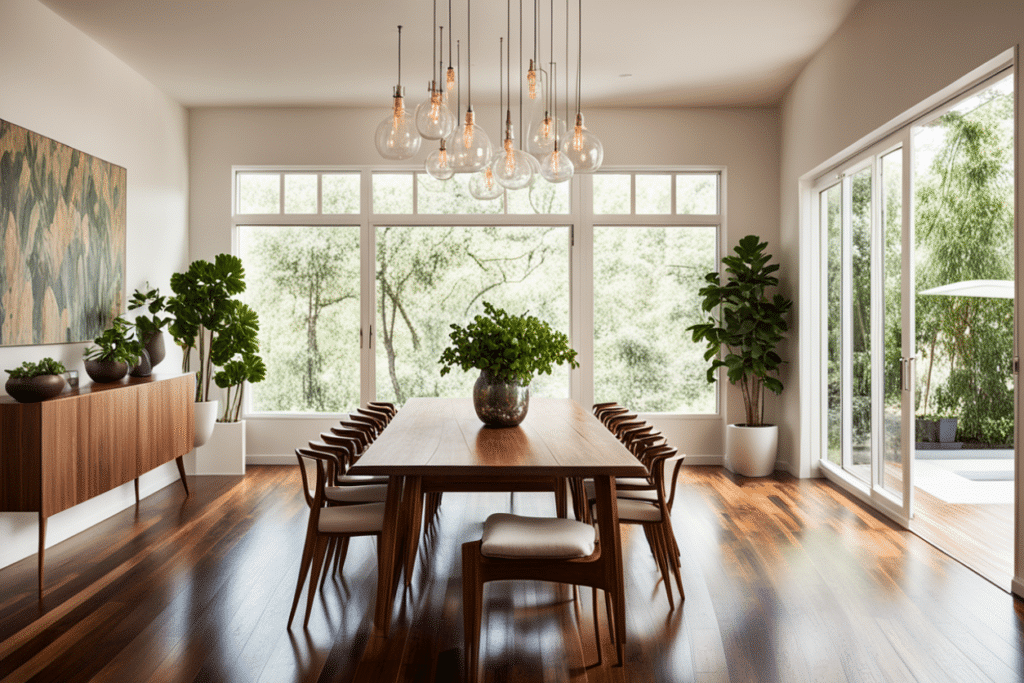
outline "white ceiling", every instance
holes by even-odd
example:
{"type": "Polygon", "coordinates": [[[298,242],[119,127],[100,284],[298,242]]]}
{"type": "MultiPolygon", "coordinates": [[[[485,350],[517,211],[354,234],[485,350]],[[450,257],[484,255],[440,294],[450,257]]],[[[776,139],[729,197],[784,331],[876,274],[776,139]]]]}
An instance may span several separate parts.
{"type": "MultiPolygon", "coordinates": [[[[403,80],[410,101],[420,101],[430,76],[432,0],[75,0],[40,0],[185,106],[258,105],[309,105],[386,106],[397,77],[397,24],[403,24],[403,80]]],[[[836,29],[858,0],[587,0],[583,4],[583,106],[693,106],[774,104],[810,57],[836,29]]],[[[506,33],[506,4],[500,0],[476,0],[471,4],[474,102],[497,101],[499,37],[506,33]]],[[[562,75],[565,47],[564,2],[555,0],[555,57],[562,75]]],[[[453,22],[466,60],[466,0],[453,0],[453,22]]],[[[532,52],[533,2],[524,2],[525,52],[532,52]]],[[[547,60],[549,2],[542,2],[543,62],[547,60]]],[[[518,46],[518,0],[513,0],[513,60],[518,46]]],[[[447,1],[438,0],[438,24],[447,24],[447,1]]],[[[574,42],[577,0],[569,1],[574,42]]],[[[570,44],[570,73],[575,74],[575,44],[570,44]]]]}

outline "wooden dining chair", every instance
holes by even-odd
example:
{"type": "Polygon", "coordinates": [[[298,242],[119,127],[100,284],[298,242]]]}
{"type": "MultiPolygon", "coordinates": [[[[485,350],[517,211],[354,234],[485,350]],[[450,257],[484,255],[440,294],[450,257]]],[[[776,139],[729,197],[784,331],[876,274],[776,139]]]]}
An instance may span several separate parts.
{"type": "Polygon", "coordinates": [[[464,623],[466,680],[471,683],[477,680],[479,665],[479,645],[483,606],[483,587],[488,582],[502,580],[536,580],[594,587],[594,623],[599,661],[601,652],[596,588],[603,588],[606,593],[609,625],[613,623],[611,603],[622,598],[614,594],[604,566],[597,561],[601,558],[601,548],[614,542],[608,528],[568,519],[529,517],[505,513],[494,513],[485,520],[482,539],[462,544],[463,611],[464,623]]]}
{"type": "Polygon", "coordinates": [[[303,624],[307,628],[320,575],[325,564],[329,542],[335,540],[340,547],[338,561],[339,571],[343,568],[349,539],[356,536],[375,536],[379,538],[382,532],[385,506],[383,502],[343,505],[328,505],[326,493],[327,483],[337,462],[333,455],[308,449],[296,449],[296,455],[299,461],[303,493],[310,511],[306,537],[301,560],[297,585],[288,621],[288,629],[291,626],[306,577],[310,575],[307,602],[303,624]],[[315,481],[311,487],[306,466],[315,473],[315,481]]]}

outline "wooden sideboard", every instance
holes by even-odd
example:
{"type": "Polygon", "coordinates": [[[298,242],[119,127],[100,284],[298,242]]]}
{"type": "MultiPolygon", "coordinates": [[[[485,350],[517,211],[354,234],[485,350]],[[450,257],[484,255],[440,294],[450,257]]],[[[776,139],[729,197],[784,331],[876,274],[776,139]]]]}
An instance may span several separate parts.
{"type": "Polygon", "coordinates": [[[175,459],[186,495],[188,490],[182,457],[194,447],[194,374],[129,378],[116,383],[87,385],[39,403],[18,403],[9,397],[0,398],[0,512],[37,512],[39,516],[39,586],[42,593],[46,526],[46,518],[133,480],[138,501],[138,476],[175,459]]]}

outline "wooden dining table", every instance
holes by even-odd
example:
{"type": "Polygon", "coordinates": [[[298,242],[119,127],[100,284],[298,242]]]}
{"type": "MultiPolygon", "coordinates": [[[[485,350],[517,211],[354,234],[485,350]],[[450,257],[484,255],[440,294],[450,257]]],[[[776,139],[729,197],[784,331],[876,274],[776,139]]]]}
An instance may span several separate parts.
{"type": "Polygon", "coordinates": [[[570,478],[591,478],[595,480],[600,556],[596,561],[603,563],[599,588],[611,592],[620,659],[625,638],[623,563],[615,493],[615,477],[646,477],[646,469],[591,413],[571,399],[531,398],[528,415],[518,427],[487,428],[476,416],[471,399],[415,398],[409,400],[350,470],[351,475],[383,475],[389,477],[374,619],[375,627],[386,636],[403,569],[410,582],[419,538],[423,492],[554,490],[570,478]]]}

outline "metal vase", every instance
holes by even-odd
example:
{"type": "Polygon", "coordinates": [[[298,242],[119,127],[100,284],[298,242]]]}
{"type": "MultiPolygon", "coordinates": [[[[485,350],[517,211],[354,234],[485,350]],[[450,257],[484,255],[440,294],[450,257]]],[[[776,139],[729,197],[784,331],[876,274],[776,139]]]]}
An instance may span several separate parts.
{"type": "Polygon", "coordinates": [[[529,386],[522,386],[517,383],[501,382],[494,380],[489,371],[483,369],[474,386],[473,394],[474,408],[479,419],[488,427],[513,427],[519,425],[526,416],[529,405],[529,386]]]}

